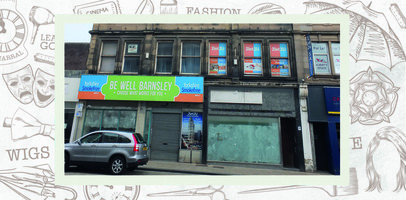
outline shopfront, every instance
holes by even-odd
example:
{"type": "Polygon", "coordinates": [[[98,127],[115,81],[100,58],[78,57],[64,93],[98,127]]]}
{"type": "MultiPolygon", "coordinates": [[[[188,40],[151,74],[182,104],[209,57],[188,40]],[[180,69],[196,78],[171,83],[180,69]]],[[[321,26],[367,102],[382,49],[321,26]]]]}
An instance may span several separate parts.
{"type": "Polygon", "coordinates": [[[297,97],[295,97],[295,88],[237,87],[214,87],[208,87],[209,99],[207,117],[207,162],[214,162],[237,163],[256,164],[275,165],[283,167],[299,168],[300,158],[301,149],[303,148],[300,143],[300,126],[298,122],[297,110],[297,97]]]}
{"type": "Polygon", "coordinates": [[[340,87],[322,86],[308,86],[309,93],[308,98],[309,121],[311,124],[314,137],[315,150],[317,166],[317,170],[326,170],[335,175],[339,175],[340,173],[340,122],[340,87]]]}
{"type": "MultiPolygon", "coordinates": [[[[186,160],[190,161],[191,157],[186,158],[182,150],[185,143],[186,145],[186,150],[197,150],[199,155],[201,154],[202,133],[201,118],[199,123],[196,117],[192,118],[191,113],[202,117],[203,87],[203,77],[155,76],[134,76],[112,75],[83,75],[81,79],[79,90],[78,97],[84,104],[83,115],[79,126],[81,131],[79,137],[92,131],[99,130],[114,130],[138,132],[143,135],[149,146],[149,155],[151,160],[185,161],[186,160]],[[186,123],[186,129],[182,126],[186,123]]],[[[196,155],[195,158],[196,162],[201,162],[201,156],[196,155]]]]}

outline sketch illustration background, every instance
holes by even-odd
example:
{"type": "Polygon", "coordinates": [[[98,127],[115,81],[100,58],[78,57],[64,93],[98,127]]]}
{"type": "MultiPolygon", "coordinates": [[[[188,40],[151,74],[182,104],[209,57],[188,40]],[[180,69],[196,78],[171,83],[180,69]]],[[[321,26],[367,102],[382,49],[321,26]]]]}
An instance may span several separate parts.
{"type": "MultiPolygon", "coordinates": [[[[12,169],[24,169],[33,172],[39,169],[31,166],[46,166],[52,169],[54,164],[54,144],[52,128],[54,124],[55,103],[51,83],[55,70],[55,26],[53,16],[59,14],[142,14],[144,18],[151,14],[155,15],[162,14],[215,15],[220,18],[226,14],[322,14],[324,9],[331,14],[346,13],[350,15],[350,25],[355,34],[354,38],[358,41],[364,37],[372,38],[375,43],[371,46],[360,43],[351,43],[350,50],[349,77],[352,81],[350,87],[365,99],[358,99],[359,104],[349,105],[353,109],[361,109],[349,116],[353,122],[350,126],[349,138],[342,139],[350,143],[350,166],[356,174],[358,192],[351,195],[330,197],[323,192],[315,193],[314,189],[309,188],[291,191],[287,190],[269,193],[240,194],[239,192],[267,188],[263,186],[247,185],[237,186],[227,185],[221,186],[221,192],[228,199],[345,199],[406,199],[406,193],[404,189],[393,192],[397,188],[384,187],[380,190],[368,190],[369,182],[366,167],[367,163],[368,146],[381,128],[390,126],[404,132],[405,128],[404,117],[406,111],[405,100],[405,53],[406,39],[405,18],[406,2],[397,0],[342,1],[326,0],[311,1],[305,0],[295,0],[289,1],[275,0],[271,1],[257,0],[252,1],[232,0],[219,1],[161,0],[39,0],[32,1],[13,0],[0,0],[0,12],[14,13],[15,21],[2,17],[0,24],[0,43],[15,41],[16,44],[0,52],[0,95],[0,133],[0,161],[2,165],[0,169],[10,175],[18,171],[5,171],[12,169]],[[46,96],[45,101],[35,101],[33,94],[26,96],[19,94],[21,98],[11,91],[9,83],[4,77],[27,67],[31,67],[31,88],[35,83],[36,71],[48,83],[49,87],[43,87],[42,91],[46,96]],[[13,140],[13,129],[9,123],[15,114],[22,114],[35,121],[40,126],[48,127],[49,136],[36,136],[13,140]],[[38,154],[24,157],[24,153],[31,150],[38,154]],[[16,32],[15,37],[5,34],[4,30],[16,32]],[[372,93],[372,88],[379,88],[379,94],[372,93]],[[360,84],[365,86],[367,90],[357,90],[360,84]],[[361,110],[366,112],[358,116],[361,110]],[[331,4],[337,7],[331,9],[331,4]]],[[[137,189],[136,199],[211,199],[207,196],[192,196],[153,197],[148,194],[190,190],[204,188],[204,186],[187,185],[181,186],[159,186],[143,185],[139,187],[127,186],[137,189]]],[[[50,192],[39,190],[38,197],[26,195],[27,199],[44,199],[55,192],[57,199],[71,198],[78,199],[87,199],[85,186],[68,186],[73,192],[59,194],[51,187],[50,192]]],[[[18,187],[10,188],[8,184],[0,178],[0,193],[11,198],[20,198],[25,189],[18,187]]],[[[375,158],[380,155],[380,166],[392,157],[375,154],[375,158]]],[[[384,155],[399,155],[398,150],[390,149],[384,155]]],[[[54,179],[45,183],[53,185],[54,179]]],[[[118,193],[123,188],[116,187],[118,193]]],[[[41,185],[46,182],[34,182],[41,185]]],[[[374,165],[379,166],[376,159],[374,165]]],[[[27,90],[32,93],[32,89],[27,90]]]]}

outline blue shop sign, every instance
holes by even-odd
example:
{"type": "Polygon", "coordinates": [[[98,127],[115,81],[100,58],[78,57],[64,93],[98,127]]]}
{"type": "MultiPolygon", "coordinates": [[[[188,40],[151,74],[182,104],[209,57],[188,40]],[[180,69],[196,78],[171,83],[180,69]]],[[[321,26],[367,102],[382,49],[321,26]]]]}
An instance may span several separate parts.
{"type": "Polygon", "coordinates": [[[340,88],[338,87],[325,87],[324,90],[326,102],[326,107],[328,115],[329,114],[340,114],[340,88]]]}

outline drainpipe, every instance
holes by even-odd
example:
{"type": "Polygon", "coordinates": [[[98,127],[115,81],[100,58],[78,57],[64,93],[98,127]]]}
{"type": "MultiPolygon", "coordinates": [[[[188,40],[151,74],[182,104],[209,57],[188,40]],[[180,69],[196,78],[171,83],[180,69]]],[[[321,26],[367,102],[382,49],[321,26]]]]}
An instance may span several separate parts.
{"type": "Polygon", "coordinates": [[[313,152],[313,139],[310,129],[310,125],[308,121],[307,99],[308,95],[308,89],[307,84],[300,84],[299,88],[300,108],[301,121],[302,129],[303,147],[305,164],[305,171],[308,172],[314,172],[316,169],[316,165],[313,152]]]}

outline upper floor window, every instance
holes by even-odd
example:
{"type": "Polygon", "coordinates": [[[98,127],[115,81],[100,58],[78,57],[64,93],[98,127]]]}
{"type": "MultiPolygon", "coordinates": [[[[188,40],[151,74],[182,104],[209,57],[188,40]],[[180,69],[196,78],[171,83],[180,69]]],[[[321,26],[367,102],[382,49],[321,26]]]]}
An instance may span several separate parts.
{"type": "Polygon", "coordinates": [[[156,67],[155,72],[158,73],[164,73],[168,74],[172,73],[173,53],[173,42],[158,42],[156,63],[156,67]]]}
{"type": "Polygon", "coordinates": [[[138,73],[140,67],[141,43],[139,42],[126,42],[124,53],[123,66],[122,72],[127,73],[138,73]]]}
{"type": "Polygon", "coordinates": [[[200,74],[201,52],[200,46],[200,42],[182,42],[181,63],[181,71],[179,71],[183,74],[200,74]]]}
{"type": "Polygon", "coordinates": [[[290,77],[291,73],[291,72],[288,53],[288,44],[286,43],[276,43],[272,42],[271,44],[270,42],[270,50],[271,76],[274,77],[290,77]]]}
{"type": "Polygon", "coordinates": [[[262,53],[261,48],[262,46],[260,42],[244,42],[243,48],[244,58],[244,75],[261,75],[263,74],[262,53]]]}
{"type": "Polygon", "coordinates": [[[339,43],[316,42],[312,42],[312,49],[313,57],[314,71],[315,75],[339,75],[340,69],[340,50],[339,43]],[[332,62],[331,58],[332,56],[333,60],[332,62]]]}
{"type": "Polygon", "coordinates": [[[335,74],[339,75],[340,73],[340,43],[331,43],[332,50],[333,62],[335,74]]]}
{"type": "Polygon", "coordinates": [[[209,44],[210,48],[209,53],[209,62],[208,71],[210,75],[226,75],[227,73],[227,59],[226,54],[227,46],[226,42],[210,42],[209,44]]]}
{"type": "Polygon", "coordinates": [[[100,61],[99,72],[106,73],[113,73],[114,71],[115,64],[117,51],[118,44],[117,41],[103,41],[102,45],[102,49],[100,61]]]}

